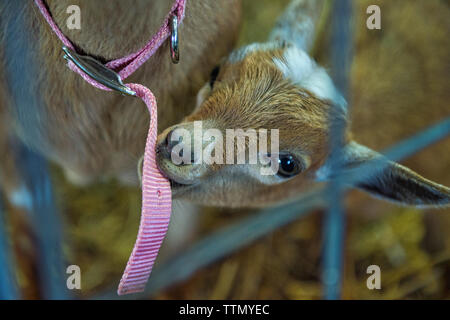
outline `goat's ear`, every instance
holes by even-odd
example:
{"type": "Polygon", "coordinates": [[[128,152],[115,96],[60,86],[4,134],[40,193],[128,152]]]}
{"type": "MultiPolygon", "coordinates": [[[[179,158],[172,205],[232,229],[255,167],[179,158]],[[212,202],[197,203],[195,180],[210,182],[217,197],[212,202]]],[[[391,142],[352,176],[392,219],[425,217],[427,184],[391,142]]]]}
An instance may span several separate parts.
{"type": "Polygon", "coordinates": [[[283,14],[279,19],[271,33],[268,41],[275,41],[295,44],[299,48],[307,52],[310,50],[313,44],[316,30],[316,26],[324,6],[324,0],[293,0],[283,14]]]}
{"type": "MultiPolygon", "coordinates": [[[[444,186],[426,179],[408,168],[397,163],[389,160],[380,154],[370,149],[355,142],[350,142],[344,149],[342,170],[351,174],[344,176],[344,180],[348,178],[352,181],[357,180],[352,185],[373,195],[379,197],[402,204],[423,207],[431,207],[448,206],[450,203],[450,189],[444,186]],[[363,170],[358,169],[361,165],[365,166],[363,170]]],[[[334,173],[327,174],[332,177],[334,173]]],[[[320,176],[320,169],[317,174],[320,176]]]]}

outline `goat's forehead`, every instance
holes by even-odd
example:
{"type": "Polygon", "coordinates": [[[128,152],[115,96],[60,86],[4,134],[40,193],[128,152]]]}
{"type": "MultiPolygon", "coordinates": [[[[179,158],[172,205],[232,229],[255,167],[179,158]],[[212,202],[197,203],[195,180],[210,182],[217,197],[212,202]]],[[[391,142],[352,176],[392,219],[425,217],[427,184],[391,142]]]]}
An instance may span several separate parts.
{"type": "Polygon", "coordinates": [[[249,81],[246,85],[238,83],[230,87],[226,86],[218,90],[207,100],[207,105],[198,112],[194,120],[210,120],[211,125],[222,130],[229,129],[254,129],[279,130],[280,143],[294,144],[298,145],[297,141],[299,137],[306,139],[311,143],[315,140],[310,138],[324,134],[328,127],[328,113],[330,105],[313,96],[300,94],[297,89],[286,81],[275,84],[262,81],[249,81]]]}
{"type": "Polygon", "coordinates": [[[330,103],[319,98],[308,89],[300,86],[284,74],[283,70],[277,65],[277,61],[285,63],[286,48],[268,45],[252,45],[241,50],[235,57],[240,56],[239,60],[235,60],[224,65],[220,78],[212,93],[197,114],[198,118],[210,118],[221,121],[223,125],[234,126],[245,128],[277,128],[288,131],[306,126],[323,129],[326,127],[330,103]]]}
{"type": "Polygon", "coordinates": [[[320,66],[304,51],[293,46],[286,49],[283,54],[282,58],[274,57],[273,61],[279,70],[282,72],[285,77],[301,88],[306,89],[320,99],[327,100],[331,102],[344,113],[346,112],[346,102],[335,86],[325,69],[320,66]]]}
{"type": "Polygon", "coordinates": [[[280,72],[284,79],[295,85],[298,89],[299,93],[309,92],[319,99],[326,100],[335,105],[341,112],[346,113],[347,106],[345,100],[338,91],[325,69],[320,66],[304,51],[298,48],[294,45],[289,45],[283,46],[276,42],[262,43],[252,44],[237,50],[230,55],[228,62],[231,68],[236,67],[241,69],[241,74],[246,74],[246,71],[254,70],[262,75],[275,78],[280,72]]]}

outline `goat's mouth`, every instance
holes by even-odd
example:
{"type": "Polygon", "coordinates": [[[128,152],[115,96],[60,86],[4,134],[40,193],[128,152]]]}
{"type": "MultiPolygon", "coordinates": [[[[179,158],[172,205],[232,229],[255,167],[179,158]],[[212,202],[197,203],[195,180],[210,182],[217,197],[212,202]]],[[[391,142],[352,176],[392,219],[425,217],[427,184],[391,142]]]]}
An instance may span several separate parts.
{"type": "MultiPolygon", "coordinates": [[[[160,171],[169,181],[171,185],[173,195],[175,196],[185,192],[191,189],[197,185],[197,181],[191,181],[191,179],[184,177],[186,174],[186,172],[180,172],[180,167],[179,167],[172,163],[172,161],[166,157],[163,153],[157,151],[157,155],[156,159],[157,165],[160,171]]],[[[182,169],[187,169],[186,167],[182,169]]]]}
{"type": "Polygon", "coordinates": [[[172,189],[177,189],[189,187],[193,186],[193,184],[188,184],[180,183],[175,180],[171,178],[168,178],[171,185],[172,189]]]}
{"type": "Polygon", "coordinates": [[[179,177],[176,171],[177,170],[173,170],[172,165],[169,160],[165,159],[162,159],[157,161],[157,165],[161,173],[170,181],[172,188],[179,188],[191,186],[195,184],[194,182],[187,181],[180,176],[179,177]]]}

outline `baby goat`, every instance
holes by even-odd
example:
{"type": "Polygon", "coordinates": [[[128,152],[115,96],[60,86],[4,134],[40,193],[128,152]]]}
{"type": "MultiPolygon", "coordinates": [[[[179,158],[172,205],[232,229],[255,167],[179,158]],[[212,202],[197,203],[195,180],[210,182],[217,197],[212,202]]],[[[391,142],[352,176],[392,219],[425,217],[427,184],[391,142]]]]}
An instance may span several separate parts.
{"type": "MultiPolygon", "coordinates": [[[[315,62],[306,52],[312,45],[315,25],[323,2],[311,0],[294,0],[273,31],[268,42],[251,44],[235,51],[213,72],[211,81],[205,85],[198,95],[197,109],[180,124],[167,129],[160,135],[158,150],[160,168],[174,183],[174,195],[206,205],[259,207],[288,199],[336,175],[328,161],[330,156],[328,141],[330,134],[330,118],[339,119],[346,124],[348,118],[346,101],[337,90],[326,71],[315,62]],[[176,145],[171,141],[176,130],[183,129],[191,133],[192,140],[189,144],[205,145],[210,143],[194,132],[194,121],[202,121],[203,131],[213,128],[225,133],[227,129],[279,129],[279,169],[276,175],[268,176],[260,174],[261,164],[224,165],[220,164],[192,163],[174,164],[171,153],[176,145]]],[[[442,206],[450,204],[450,189],[426,179],[400,164],[389,161],[376,152],[354,141],[348,129],[340,147],[343,152],[344,163],[341,167],[350,169],[374,159],[382,163],[383,169],[371,174],[361,175],[361,180],[355,186],[381,198],[404,204],[416,206],[442,206]]]]}

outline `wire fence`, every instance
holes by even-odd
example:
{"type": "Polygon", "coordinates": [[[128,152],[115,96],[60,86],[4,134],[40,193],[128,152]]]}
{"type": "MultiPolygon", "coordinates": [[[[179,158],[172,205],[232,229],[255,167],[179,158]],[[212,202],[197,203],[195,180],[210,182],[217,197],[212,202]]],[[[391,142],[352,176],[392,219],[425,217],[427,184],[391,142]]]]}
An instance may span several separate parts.
{"type": "MultiPolygon", "coordinates": [[[[323,279],[324,289],[323,296],[327,299],[339,299],[342,282],[342,272],[343,240],[345,227],[344,208],[341,202],[350,185],[355,184],[364,176],[382,169],[376,159],[348,171],[339,173],[332,182],[300,196],[296,201],[280,206],[263,210],[232,225],[224,228],[198,242],[177,257],[155,269],[144,293],[125,298],[147,298],[167,288],[187,279],[197,271],[248,245],[266,235],[304,216],[315,209],[327,209],[327,214],[324,226],[323,279]]],[[[42,297],[50,299],[68,299],[73,298],[65,287],[64,270],[64,256],[61,248],[63,227],[60,222],[59,213],[55,206],[53,192],[47,166],[43,158],[23,146],[19,146],[16,151],[26,188],[30,191],[32,205],[29,209],[29,217],[36,241],[39,261],[38,268],[42,297]]],[[[350,22],[352,9],[350,0],[334,1],[332,48],[333,78],[343,94],[348,93],[349,73],[352,51],[350,22]]],[[[450,135],[450,117],[443,121],[393,146],[384,152],[385,157],[393,161],[399,161],[450,135]]],[[[14,274],[15,266],[11,253],[5,222],[4,211],[0,201],[0,299],[11,299],[20,298],[14,274]]],[[[332,154],[331,165],[339,163],[340,153],[337,141],[330,141],[332,154]]],[[[91,298],[96,299],[118,299],[115,287],[91,298]]],[[[332,137],[342,137],[344,130],[343,123],[332,123],[332,137]]]]}
{"type": "Polygon", "coordinates": [[[21,172],[25,190],[29,193],[32,200],[28,209],[28,219],[33,229],[33,233],[35,237],[35,247],[37,251],[38,262],[38,278],[40,282],[41,295],[45,299],[65,299],[69,297],[69,292],[66,286],[66,282],[63,275],[64,271],[64,256],[62,250],[63,237],[62,236],[63,228],[60,222],[60,212],[56,209],[52,186],[46,160],[36,153],[21,145],[16,152],[19,166],[21,172]]]}

